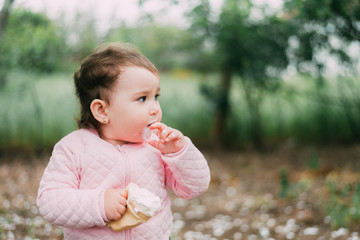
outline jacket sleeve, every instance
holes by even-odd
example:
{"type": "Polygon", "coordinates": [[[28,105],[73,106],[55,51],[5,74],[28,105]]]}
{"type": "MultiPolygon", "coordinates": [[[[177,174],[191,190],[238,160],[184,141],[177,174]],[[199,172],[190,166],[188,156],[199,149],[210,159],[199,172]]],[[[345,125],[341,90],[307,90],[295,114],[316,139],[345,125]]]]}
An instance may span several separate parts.
{"type": "Polygon", "coordinates": [[[53,153],[41,179],[37,200],[37,204],[41,215],[52,224],[66,227],[76,228],[98,226],[104,226],[106,218],[104,207],[104,190],[95,189],[79,190],[80,174],[81,169],[78,164],[78,160],[65,144],[61,141],[55,145],[53,153]]]}
{"type": "Polygon", "coordinates": [[[177,195],[182,198],[189,199],[197,196],[205,192],[208,188],[210,181],[210,171],[206,160],[202,154],[192,143],[190,139],[186,137],[186,143],[183,149],[178,152],[178,153],[161,155],[165,165],[166,185],[177,195]]]}

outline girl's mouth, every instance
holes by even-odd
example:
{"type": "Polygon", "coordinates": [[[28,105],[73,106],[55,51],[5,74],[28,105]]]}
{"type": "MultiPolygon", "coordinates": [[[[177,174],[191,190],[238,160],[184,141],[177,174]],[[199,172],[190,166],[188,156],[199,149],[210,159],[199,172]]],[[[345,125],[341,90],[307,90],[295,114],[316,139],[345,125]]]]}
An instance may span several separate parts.
{"type": "Polygon", "coordinates": [[[159,121],[155,120],[153,120],[149,122],[147,126],[148,127],[149,127],[153,124],[159,121]]]}

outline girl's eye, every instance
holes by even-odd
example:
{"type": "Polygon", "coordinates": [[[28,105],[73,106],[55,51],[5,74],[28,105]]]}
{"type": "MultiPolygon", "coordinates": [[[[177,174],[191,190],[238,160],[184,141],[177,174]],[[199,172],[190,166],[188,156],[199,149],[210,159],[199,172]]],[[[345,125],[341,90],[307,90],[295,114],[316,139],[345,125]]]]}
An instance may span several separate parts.
{"type": "Polygon", "coordinates": [[[140,102],[145,102],[146,101],[146,97],[144,96],[142,97],[141,97],[137,100],[140,102]]]}
{"type": "Polygon", "coordinates": [[[160,95],[161,94],[157,94],[156,96],[155,94],[155,100],[159,100],[158,99],[160,95]]]}

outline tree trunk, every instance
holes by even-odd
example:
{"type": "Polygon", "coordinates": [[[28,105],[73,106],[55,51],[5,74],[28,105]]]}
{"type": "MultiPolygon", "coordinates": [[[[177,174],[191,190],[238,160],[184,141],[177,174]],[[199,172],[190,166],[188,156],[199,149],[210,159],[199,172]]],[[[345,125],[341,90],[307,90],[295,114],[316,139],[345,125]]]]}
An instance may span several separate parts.
{"type": "MultiPolygon", "coordinates": [[[[3,40],[10,12],[11,5],[13,4],[14,0],[5,0],[4,4],[0,12],[0,42],[3,40]]],[[[4,58],[3,60],[1,54],[0,57],[0,90],[1,90],[5,87],[7,80],[7,70],[5,66],[4,65],[4,58]]]]}
{"type": "Polygon", "coordinates": [[[3,37],[6,29],[9,16],[10,12],[11,5],[13,4],[14,0],[5,0],[4,4],[0,12],[0,39],[1,41],[3,37]]]}
{"type": "Polygon", "coordinates": [[[228,116],[229,110],[229,96],[230,88],[232,73],[231,68],[227,66],[224,66],[221,73],[221,83],[219,91],[219,96],[216,107],[214,127],[213,128],[213,142],[219,146],[223,147],[226,146],[227,141],[226,138],[226,124],[228,116]]]}
{"type": "Polygon", "coordinates": [[[253,140],[253,144],[255,147],[257,149],[262,151],[264,149],[263,136],[262,128],[261,123],[260,111],[259,106],[260,108],[259,100],[257,99],[253,99],[252,109],[250,112],[252,120],[251,122],[252,136],[253,140]]]}
{"type": "Polygon", "coordinates": [[[261,120],[260,107],[261,97],[260,93],[255,92],[257,89],[250,85],[246,83],[242,80],[243,86],[244,86],[245,96],[246,101],[248,109],[250,116],[250,124],[252,143],[255,148],[260,151],[264,150],[263,132],[261,124],[261,120]]]}

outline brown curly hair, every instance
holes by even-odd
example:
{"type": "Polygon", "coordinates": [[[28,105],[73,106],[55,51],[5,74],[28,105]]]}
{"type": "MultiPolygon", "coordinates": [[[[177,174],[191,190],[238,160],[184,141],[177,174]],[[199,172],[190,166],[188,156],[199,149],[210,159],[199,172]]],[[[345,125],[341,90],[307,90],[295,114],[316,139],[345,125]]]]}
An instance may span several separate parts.
{"type": "Polygon", "coordinates": [[[73,75],[76,92],[80,105],[81,110],[80,117],[77,121],[79,128],[88,128],[92,126],[99,130],[101,125],[93,116],[90,109],[91,102],[95,99],[100,99],[109,103],[109,93],[112,88],[123,71],[125,67],[134,66],[145,68],[157,76],[159,76],[157,68],[142,54],[133,45],[127,44],[112,43],[110,44],[105,44],[98,47],[88,56],[83,60],[79,69],[73,75]]]}

